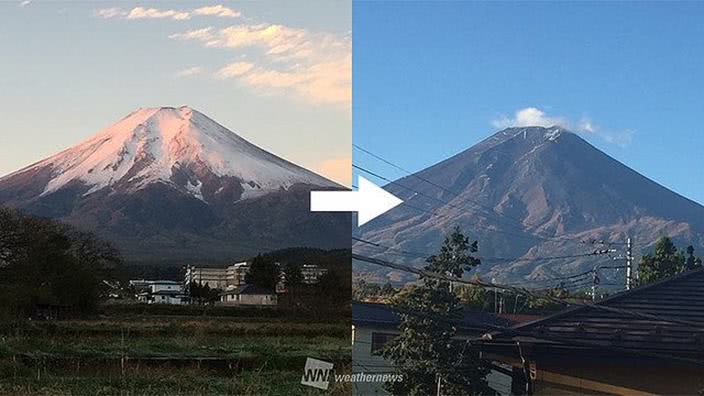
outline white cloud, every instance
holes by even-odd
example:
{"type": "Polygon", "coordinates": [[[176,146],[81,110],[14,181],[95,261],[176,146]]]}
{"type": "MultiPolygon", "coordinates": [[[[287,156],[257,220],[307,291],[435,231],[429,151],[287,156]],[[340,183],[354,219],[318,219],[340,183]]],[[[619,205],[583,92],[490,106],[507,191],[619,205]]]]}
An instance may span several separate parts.
{"type": "Polygon", "coordinates": [[[21,1],[19,4],[20,7],[25,7],[31,4],[32,2],[32,0],[23,0],[25,1],[21,1]]]}
{"type": "Polygon", "coordinates": [[[549,116],[543,111],[534,107],[527,107],[516,111],[513,117],[502,115],[490,123],[497,129],[502,129],[512,127],[525,127],[536,126],[545,127],[558,126],[580,134],[597,136],[608,143],[624,147],[630,144],[633,138],[633,130],[616,131],[606,130],[596,125],[588,118],[584,117],[577,122],[573,122],[564,117],[558,116],[549,116]]]}
{"type": "Polygon", "coordinates": [[[111,8],[100,9],[95,11],[95,16],[106,19],[117,18],[122,18],[127,16],[128,12],[120,8],[115,7],[111,8]]]}
{"type": "Polygon", "coordinates": [[[208,41],[213,39],[214,37],[211,33],[213,29],[212,27],[207,27],[200,29],[187,31],[183,33],[178,33],[170,35],[169,38],[173,39],[182,40],[194,40],[208,41]]]}
{"type": "Polygon", "coordinates": [[[177,77],[186,77],[195,75],[203,73],[203,68],[200,66],[196,66],[188,68],[179,71],[175,73],[176,78],[177,77]]]}
{"type": "MultiPolygon", "coordinates": [[[[197,8],[191,11],[139,7],[135,7],[130,10],[116,7],[99,9],[94,12],[96,16],[106,19],[116,18],[127,19],[162,19],[187,20],[191,18],[191,14],[205,16],[228,17],[238,17],[242,14],[238,11],[221,5],[214,5],[197,8]]],[[[26,0],[19,4],[24,6],[29,4],[32,0],[26,0]]]]}
{"type": "Polygon", "coordinates": [[[520,127],[536,126],[545,127],[556,126],[554,125],[564,126],[565,122],[562,118],[556,117],[549,117],[542,111],[534,107],[529,107],[516,111],[513,118],[510,118],[503,115],[497,119],[492,121],[492,125],[497,128],[520,127]]]}
{"type": "Polygon", "coordinates": [[[224,17],[238,17],[242,14],[238,11],[221,5],[215,5],[211,6],[201,7],[194,10],[193,9],[193,13],[199,15],[213,16],[224,17]]]}
{"type": "Polygon", "coordinates": [[[290,94],[316,104],[340,104],[349,107],[351,100],[351,40],[349,36],[342,37],[328,33],[312,32],[308,30],[276,24],[246,24],[232,26],[216,31],[211,28],[189,31],[171,35],[172,39],[200,41],[204,47],[259,52],[251,62],[236,62],[225,66],[216,73],[217,78],[234,78],[242,84],[255,88],[266,94],[290,94]]]}
{"type": "Polygon", "coordinates": [[[166,18],[176,20],[185,20],[190,19],[190,13],[185,11],[169,10],[162,10],[154,8],[135,7],[128,11],[121,8],[114,7],[112,8],[99,9],[95,11],[95,15],[101,18],[108,19],[117,18],[134,20],[139,19],[162,19],[166,18]]]}
{"type": "Polygon", "coordinates": [[[190,15],[188,12],[173,10],[160,10],[155,8],[151,8],[135,7],[129,13],[126,18],[129,19],[157,19],[168,18],[176,20],[185,20],[190,19],[190,15]]]}

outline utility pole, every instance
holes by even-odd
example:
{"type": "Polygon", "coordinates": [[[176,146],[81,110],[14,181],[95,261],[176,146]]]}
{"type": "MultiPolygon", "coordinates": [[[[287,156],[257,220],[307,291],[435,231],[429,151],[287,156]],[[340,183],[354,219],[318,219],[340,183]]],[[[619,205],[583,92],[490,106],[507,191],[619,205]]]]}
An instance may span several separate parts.
{"type": "MultiPolygon", "coordinates": [[[[632,289],[635,285],[635,280],[638,278],[634,267],[633,246],[633,240],[629,235],[625,244],[626,248],[625,255],[621,254],[611,259],[616,260],[626,260],[625,289],[628,290],[632,289]]],[[[582,242],[587,243],[612,246],[610,245],[614,244],[624,245],[622,242],[608,242],[604,240],[597,240],[591,239],[593,240],[582,242]]],[[[595,254],[606,254],[617,251],[615,249],[607,248],[609,249],[598,250],[593,253],[595,254]]]]}
{"type": "Polygon", "coordinates": [[[596,266],[593,271],[593,277],[591,291],[592,302],[596,302],[596,294],[597,286],[600,282],[600,280],[598,276],[598,266],[596,266]]]}
{"type": "MultiPolygon", "coordinates": [[[[499,313],[498,308],[498,289],[496,288],[494,288],[494,309],[496,314],[498,314],[499,313]]],[[[492,278],[492,284],[495,284],[496,282],[496,278],[492,278]]]]}
{"type": "Polygon", "coordinates": [[[633,285],[633,251],[632,240],[629,236],[627,239],[626,248],[626,290],[630,290],[633,285]]]}

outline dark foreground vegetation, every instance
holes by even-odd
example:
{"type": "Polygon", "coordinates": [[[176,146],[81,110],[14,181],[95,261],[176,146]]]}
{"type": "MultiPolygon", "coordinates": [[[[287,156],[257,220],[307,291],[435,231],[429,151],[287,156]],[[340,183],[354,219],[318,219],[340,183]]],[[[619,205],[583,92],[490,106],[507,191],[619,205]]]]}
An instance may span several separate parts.
{"type": "MultiPolygon", "coordinates": [[[[299,384],[306,358],[313,357],[334,363],[339,372],[350,371],[350,339],[349,324],[344,321],[315,322],[308,319],[297,319],[288,315],[276,317],[276,310],[267,311],[267,317],[251,317],[252,310],[202,311],[199,316],[191,307],[175,306],[162,313],[145,306],[101,308],[102,314],[95,318],[48,321],[24,321],[6,322],[0,326],[0,394],[142,395],[251,394],[320,394],[317,390],[299,384]]],[[[333,387],[333,393],[349,392],[344,383],[333,387]]]]}
{"type": "MultiPolygon", "coordinates": [[[[350,265],[338,265],[350,252],[323,253],[310,249],[276,252],[276,258],[283,261],[292,254],[304,255],[313,260],[318,257],[331,274],[318,290],[297,289],[300,298],[282,297],[280,306],[247,308],[204,304],[182,306],[138,304],[125,297],[115,301],[107,298],[128,278],[118,250],[94,236],[55,221],[27,216],[12,210],[0,208],[0,395],[98,395],[319,394],[324,392],[300,384],[306,358],[311,357],[333,362],[338,373],[350,373],[350,265]]],[[[332,394],[350,393],[349,384],[333,384],[332,394]]]]}
{"type": "Polygon", "coordinates": [[[109,244],[88,233],[81,232],[67,225],[51,220],[26,216],[10,209],[0,208],[0,303],[0,319],[31,317],[37,314],[37,310],[47,306],[77,315],[89,314],[95,311],[101,292],[101,280],[113,278],[121,263],[119,252],[109,244]]]}

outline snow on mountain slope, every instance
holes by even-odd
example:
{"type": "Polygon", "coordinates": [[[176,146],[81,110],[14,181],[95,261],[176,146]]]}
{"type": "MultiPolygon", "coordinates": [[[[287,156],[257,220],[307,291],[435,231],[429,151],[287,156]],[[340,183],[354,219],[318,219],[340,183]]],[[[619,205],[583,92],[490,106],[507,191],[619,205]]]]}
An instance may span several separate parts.
{"type": "Polygon", "coordinates": [[[190,263],[197,262],[221,263],[272,249],[301,246],[328,248],[348,247],[350,243],[351,215],[343,213],[310,213],[310,190],[343,188],[325,178],[258,148],[201,113],[187,107],[140,108],[84,142],[0,179],[0,206],[13,207],[34,215],[53,218],[98,235],[115,244],[126,259],[148,262],[190,263]]]}
{"type": "MultiPolygon", "coordinates": [[[[8,178],[16,174],[47,166],[51,167],[51,177],[41,195],[46,195],[57,191],[74,181],[80,181],[88,187],[83,195],[89,195],[106,187],[121,183],[128,184],[130,189],[138,189],[155,182],[172,184],[178,169],[196,165],[219,177],[231,176],[240,179],[244,191],[240,198],[244,199],[287,188],[296,183],[324,186],[335,186],[335,184],[313,173],[258,148],[201,113],[185,106],[178,108],[165,107],[139,109],[84,142],[3,178],[8,178]]],[[[201,189],[203,181],[190,179],[182,187],[196,197],[203,200],[201,189]]]]}

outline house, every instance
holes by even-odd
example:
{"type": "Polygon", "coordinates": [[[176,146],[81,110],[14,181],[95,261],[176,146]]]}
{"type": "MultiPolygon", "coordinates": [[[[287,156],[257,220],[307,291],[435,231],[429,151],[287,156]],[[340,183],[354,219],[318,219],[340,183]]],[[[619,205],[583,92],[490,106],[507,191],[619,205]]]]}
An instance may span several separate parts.
{"type": "Polygon", "coordinates": [[[704,269],[698,269],[612,296],[592,306],[584,306],[568,309],[543,319],[519,325],[506,330],[498,330],[485,335],[481,348],[486,358],[511,366],[510,376],[513,394],[543,394],[547,395],[594,394],[648,395],[657,394],[701,394],[704,388],[704,269]]]}
{"type": "MultiPolygon", "coordinates": [[[[384,304],[364,303],[352,303],[352,349],[353,373],[370,373],[375,372],[392,373],[394,369],[393,364],[380,356],[380,352],[387,343],[398,335],[399,315],[389,306],[384,304]]],[[[461,340],[475,339],[487,331],[488,326],[509,326],[515,324],[509,320],[492,313],[465,311],[461,323],[462,329],[456,337],[461,340]]],[[[359,382],[353,384],[353,394],[366,395],[387,395],[382,383],[368,382],[359,382]]],[[[510,378],[493,370],[488,377],[491,386],[500,393],[507,395],[511,385],[510,378]]]]}
{"type": "Polygon", "coordinates": [[[190,300],[184,292],[183,284],[179,282],[166,280],[145,280],[132,280],[129,282],[130,286],[134,287],[137,292],[137,300],[142,303],[155,304],[187,304],[190,300]]]}
{"type": "Polygon", "coordinates": [[[273,306],[277,305],[277,295],[274,291],[266,289],[250,284],[239,286],[229,286],[221,295],[221,303],[224,305],[236,305],[259,306],[273,306]]]}
{"type": "Polygon", "coordinates": [[[191,299],[181,291],[161,290],[154,292],[150,293],[147,303],[152,304],[173,304],[177,305],[188,304],[191,299]]]}

